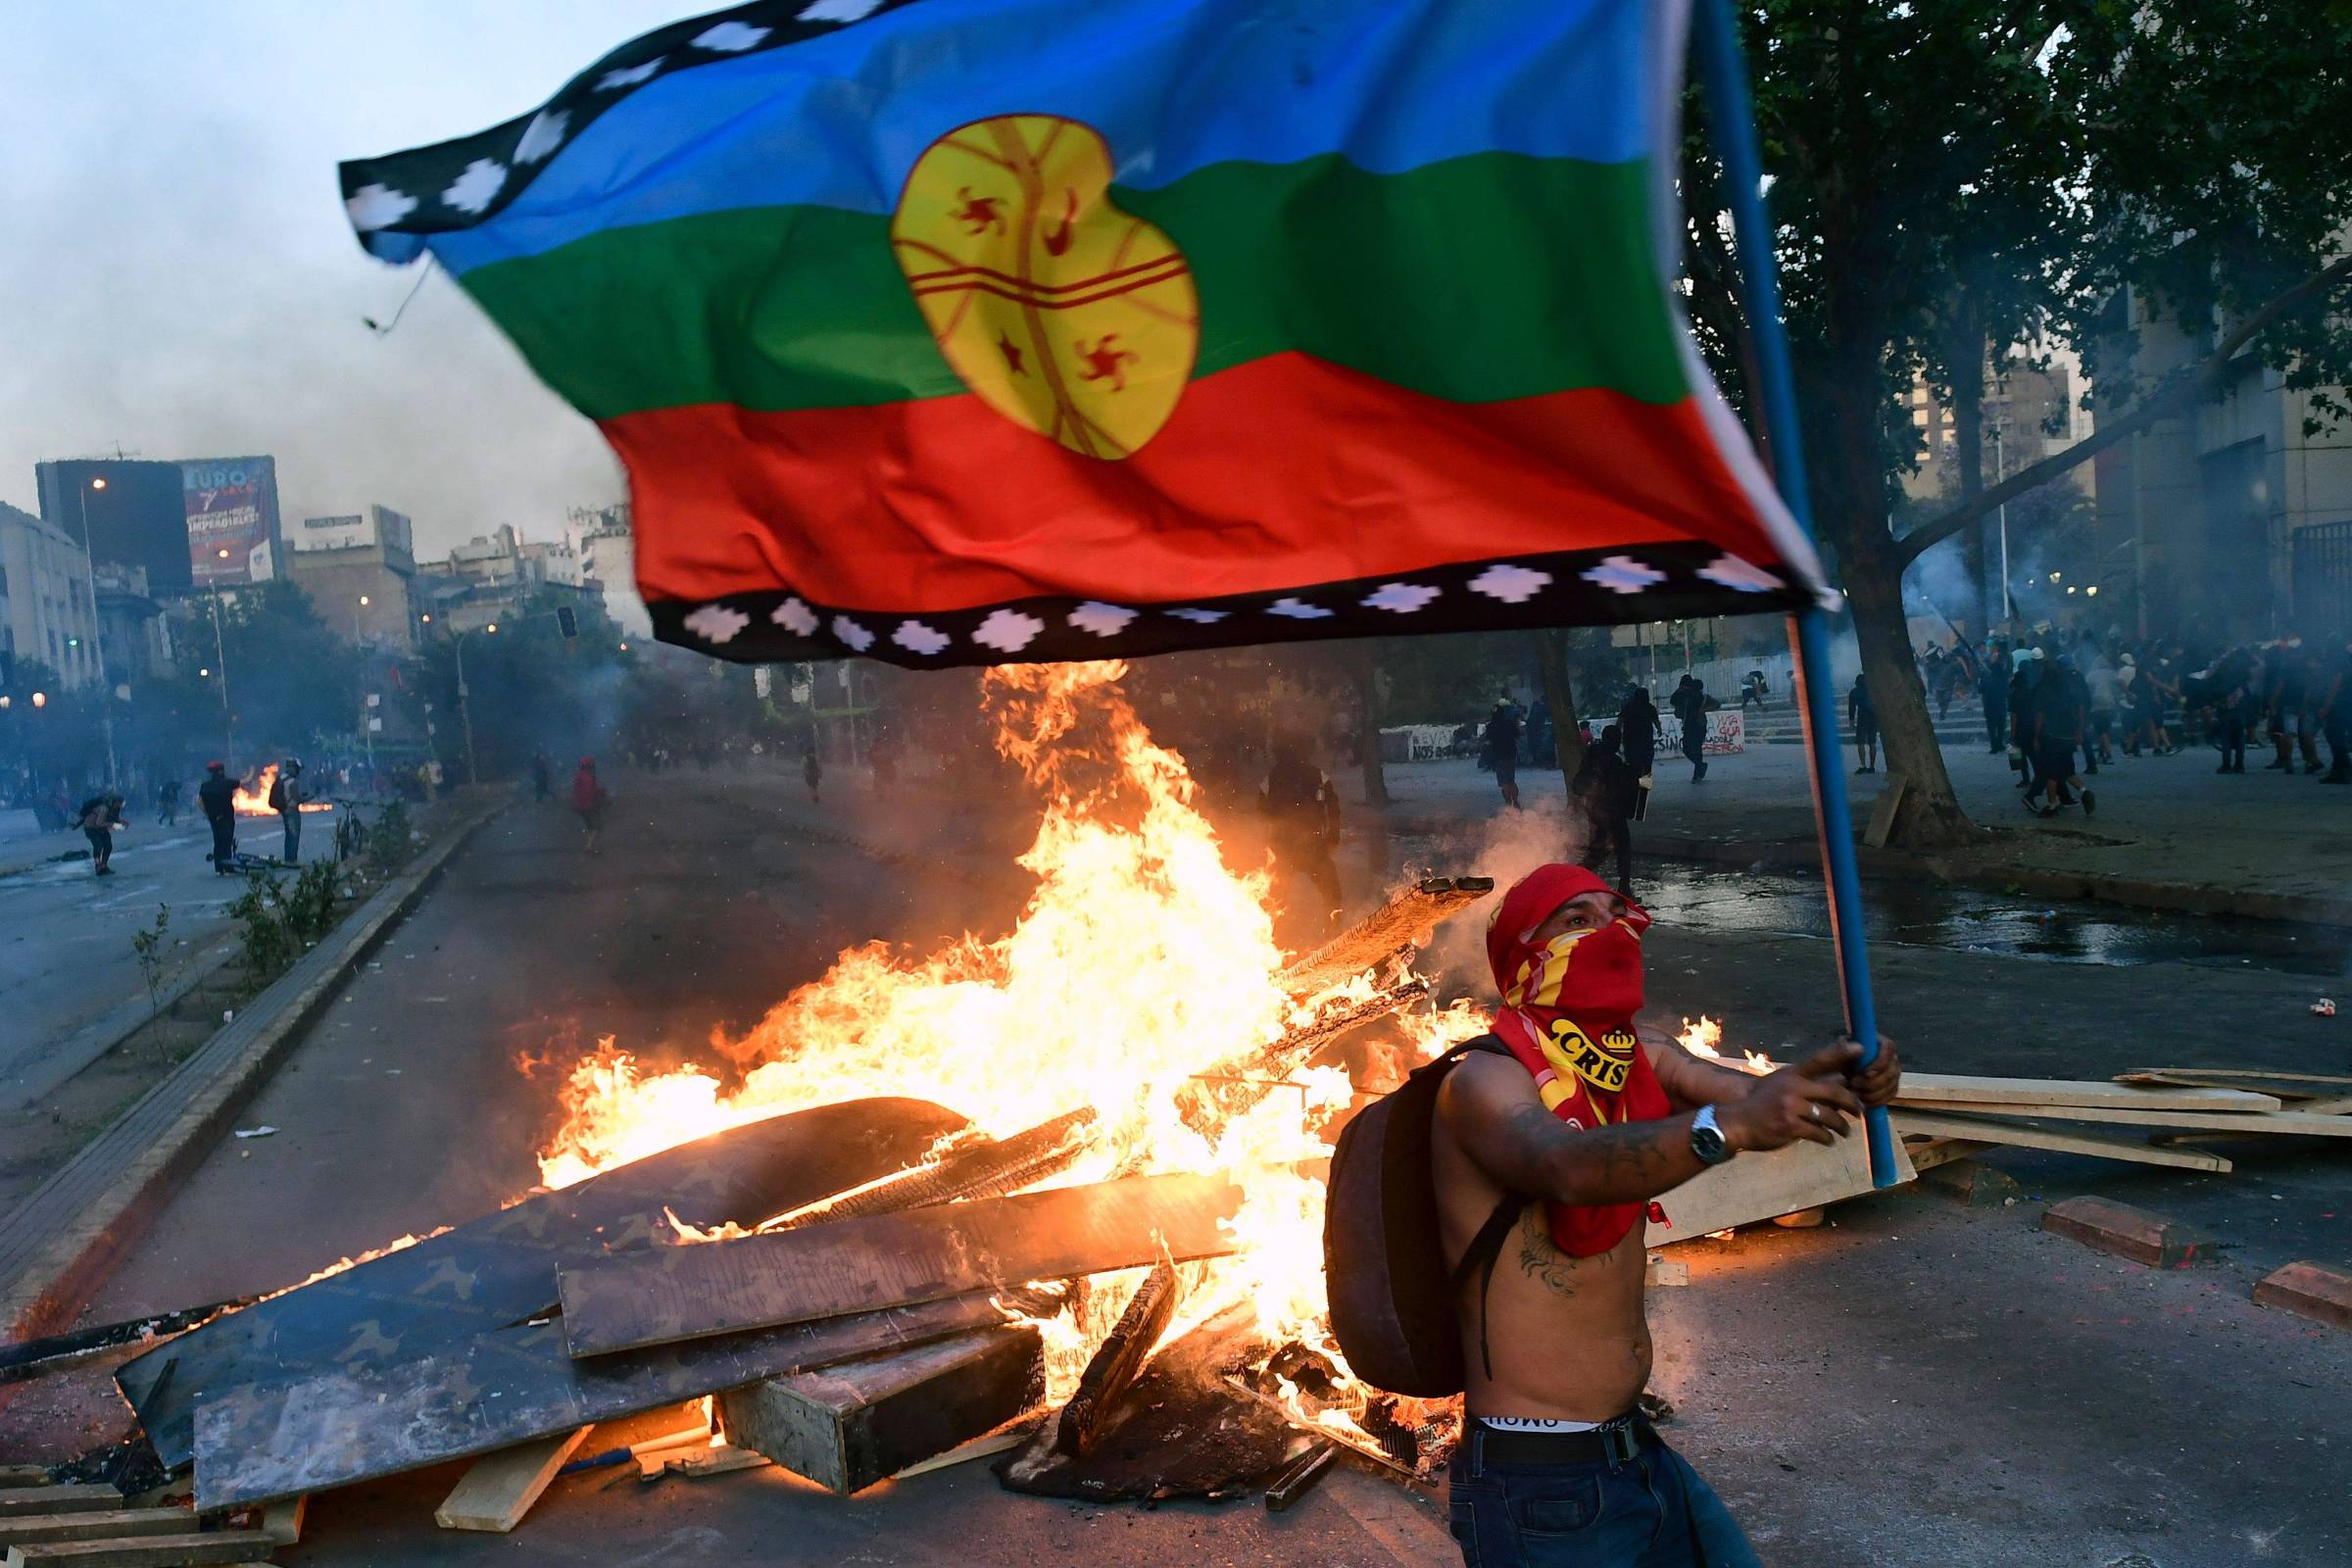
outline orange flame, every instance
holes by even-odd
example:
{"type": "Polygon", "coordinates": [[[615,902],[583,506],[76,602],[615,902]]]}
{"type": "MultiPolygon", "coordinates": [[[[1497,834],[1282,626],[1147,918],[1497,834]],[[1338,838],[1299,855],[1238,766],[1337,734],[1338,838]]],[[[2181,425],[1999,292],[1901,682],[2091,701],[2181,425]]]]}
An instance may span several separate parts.
{"type": "MultiPolygon", "coordinates": [[[[1037,882],[1010,933],[991,940],[971,934],[919,958],[876,942],[843,952],[825,976],[790,994],[742,1039],[713,1041],[743,1071],[732,1084],[697,1065],[652,1070],[609,1039],[573,1068],[563,1089],[564,1124],[540,1155],[543,1180],[555,1188],[691,1139],[784,1111],[864,1096],[914,1095],[939,1101],[1000,1138],[1090,1106],[1100,1135],[1058,1184],[1158,1170],[1228,1171],[1246,1195],[1229,1227],[1242,1244],[1234,1257],[1184,1267],[1192,1287],[1171,1336],[1246,1300],[1265,1335],[1312,1338],[1328,1310],[1321,1263],[1322,1179],[1300,1171],[1329,1155],[1328,1130],[1350,1106],[1356,1090],[1340,1068],[1306,1067],[1253,1106],[1202,1132],[1178,1117],[1178,1093],[1192,1080],[1309,1020],[1326,998],[1297,1004],[1277,981],[1287,957],[1274,940],[1265,874],[1230,870],[1181,757],[1154,743],[1118,687],[1125,665],[1105,663],[992,669],[983,685],[1003,755],[1017,763],[1042,799],[1042,821],[1020,864],[1037,882]]],[[[1048,1324],[1052,1395],[1063,1397],[1127,1291],[1095,1290],[1089,1322],[1048,1324]]],[[[1414,1020],[1396,1071],[1486,1027],[1483,1014],[1463,1007],[1414,1020]]]]}
{"type": "Polygon", "coordinates": [[[1759,1075],[1767,1074],[1777,1069],[1780,1064],[1763,1053],[1751,1050],[1743,1052],[1742,1059],[1735,1063],[1725,1058],[1720,1048],[1723,1031],[1721,1022],[1703,1014],[1695,1023],[1685,1017],[1683,1030],[1678,1037],[1679,1043],[1695,1055],[1759,1075]]]}
{"type": "MultiPolygon", "coordinates": [[[[236,814],[252,816],[272,816],[279,813],[269,804],[270,796],[279,770],[278,763],[264,764],[250,782],[239,784],[232,795],[232,805],[236,814]]],[[[331,803],[312,801],[302,803],[299,808],[302,812],[325,812],[333,809],[331,803]]]]}

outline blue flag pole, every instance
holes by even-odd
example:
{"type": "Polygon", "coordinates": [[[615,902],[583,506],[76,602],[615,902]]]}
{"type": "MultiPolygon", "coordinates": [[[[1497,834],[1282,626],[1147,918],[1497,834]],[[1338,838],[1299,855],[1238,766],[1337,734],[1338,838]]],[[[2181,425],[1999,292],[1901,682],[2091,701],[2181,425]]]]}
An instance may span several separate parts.
{"type": "MultiPolygon", "coordinates": [[[[1732,0],[1697,0],[1694,35],[1716,149],[1722,160],[1747,316],[1753,332],[1758,383],[1752,390],[1760,407],[1778,490],[1799,525],[1813,535],[1792,371],[1780,305],[1774,250],[1763,208],[1761,158],[1732,0]]],[[[1879,1054],[1879,1034],[1868,965],[1851,815],[1843,774],[1825,612],[1815,604],[1792,614],[1789,622],[1799,707],[1831,906],[1830,911],[1848,1034],[1861,1045],[1865,1064],[1879,1054]]],[[[1896,1181],[1891,1132],[1886,1110],[1874,1107],[1864,1117],[1874,1186],[1886,1188],[1896,1181]]]]}

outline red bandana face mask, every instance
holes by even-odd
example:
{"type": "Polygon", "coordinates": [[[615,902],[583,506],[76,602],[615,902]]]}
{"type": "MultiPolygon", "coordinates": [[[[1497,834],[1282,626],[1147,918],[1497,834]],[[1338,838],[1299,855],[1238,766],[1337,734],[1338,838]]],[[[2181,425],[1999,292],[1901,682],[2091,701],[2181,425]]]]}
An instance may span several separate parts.
{"type": "MultiPolygon", "coordinates": [[[[1644,1000],[1641,943],[1651,919],[1629,902],[1625,913],[1600,928],[1568,932],[1540,945],[1530,935],[1575,897],[1610,891],[1596,875],[1578,866],[1545,865],[1506,893],[1489,925],[1489,957],[1503,1004],[1494,1031],[1535,1079],[1540,1100],[1572,1128],[1591,1129],[1666,1116],[1672,1108],[1634,1032],[1633,1022],[1644,1000]]],[[[1571,1256],[1592,1256],[1613,1248],[1644,1214],[1644,1203],[1593,1207],[1546,1206],[1553,1242],[1571,1256]]]]}

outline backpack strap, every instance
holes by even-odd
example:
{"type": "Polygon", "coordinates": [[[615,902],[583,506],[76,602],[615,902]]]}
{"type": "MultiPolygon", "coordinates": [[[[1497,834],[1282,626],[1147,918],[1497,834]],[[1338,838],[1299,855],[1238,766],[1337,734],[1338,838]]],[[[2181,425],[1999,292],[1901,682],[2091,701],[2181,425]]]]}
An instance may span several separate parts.
{"type": "MultiPolygon", "coordinates": [[[[1462,1287],[1475,1275],[1480,1285],[1480,1348],[1487,1376],[1493,1377],[1491,1348],[1489,1343],[1487,1302],[1493,1273],[1504,1242],[1531,1200],[1523,1195],[1504,1193],[1464,1250],[1448,1280],[1448,1291],[1457,1300],[1462,1287]]],[[[1454,1047],[1440,1059],[1450,1065],[1473,1053],[1510,1056],[1510,1051],[1491,1033],[1454,1047]]]]}

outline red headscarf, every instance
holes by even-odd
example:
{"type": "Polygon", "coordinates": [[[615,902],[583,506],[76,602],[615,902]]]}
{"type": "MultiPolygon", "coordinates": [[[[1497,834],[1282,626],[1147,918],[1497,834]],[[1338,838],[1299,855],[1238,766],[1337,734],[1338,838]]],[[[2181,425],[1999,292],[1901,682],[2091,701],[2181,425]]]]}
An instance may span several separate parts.
{"type": "MultiPolygon", "coordinates": [[[[1501,1002],[1494,1031],[1533,1077],[1544,1104],[1573,1128],[1595,1128],[1670,1115],[1669,1102],[1634,1033],[1633,1021],[1643,1001],[1641,941],[1651,917],[1628,900],[1626,914],[1600,929],[1566,934],[1544,945],[1531,941],[1532,933],[1570,901],[1585,894],[1611,892],[1599,876],[1582,867],[1550,863],[1529,874],[1507,892],[1489,920],[1487,953],[1501,1002]]],[[[1634,1202],[1601,1206],[1546,1205],[1552,1241],[1570,1256],[1593,1256],[1614,1247],[1643,1216],[1647,1204],[1634,1202]]]]}

